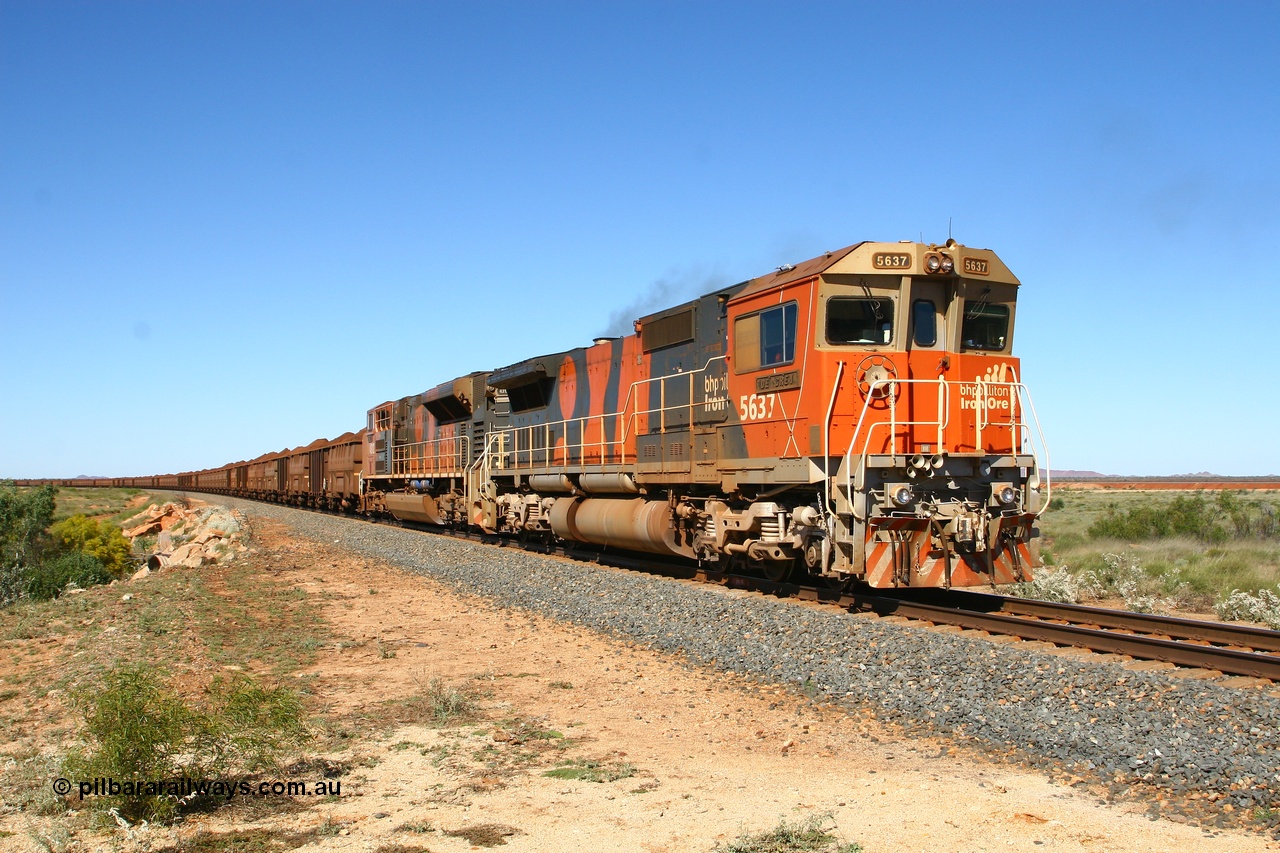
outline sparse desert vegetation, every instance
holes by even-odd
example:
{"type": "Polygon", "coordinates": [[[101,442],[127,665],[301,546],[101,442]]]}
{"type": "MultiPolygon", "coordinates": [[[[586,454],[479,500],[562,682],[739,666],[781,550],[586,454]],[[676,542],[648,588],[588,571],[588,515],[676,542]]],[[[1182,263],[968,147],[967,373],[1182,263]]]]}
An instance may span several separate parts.
{"type": "Polygon", "coordinates": [[[791,822],[783,818],[771,829],[760,832],[742,834],[727,844],[717,846],[713,853],[797,853],[803,851],[815,851],[819,853],[861,853],[863,848],[858,843],[842,842],[834,832],[835,828],[834,819],[831,814],[819,814],[791,822]]]}
{"type": "Polygon", "coordinates": [[[1060,488],[1041,524],[1045,567],[1033,583],[1022,586],[1020,594],[1060,601],[1120,600],[1127,609],[1151,611],[1186,609],[1208,612],[1217,609],[1221,618],[1263,620],[1280,579],[1280,493],[1261,491],[1233,491],[1177,493],[1076,488],[1060,488]]]}

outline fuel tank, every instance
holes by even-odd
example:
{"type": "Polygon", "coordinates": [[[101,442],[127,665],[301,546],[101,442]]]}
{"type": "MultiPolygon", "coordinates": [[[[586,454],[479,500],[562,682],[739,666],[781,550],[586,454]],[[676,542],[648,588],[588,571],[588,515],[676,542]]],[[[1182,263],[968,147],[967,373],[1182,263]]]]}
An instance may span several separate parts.
{"type": "Polygon", "coordinates": [[[678,543],[672,523],[670,506],[664,501],[648,501],[642,498],[560,498],[554,502],[549,517],[552,531],[561,538],[601,545],[673,556],[694,557],[692,549],[678,543]]]}

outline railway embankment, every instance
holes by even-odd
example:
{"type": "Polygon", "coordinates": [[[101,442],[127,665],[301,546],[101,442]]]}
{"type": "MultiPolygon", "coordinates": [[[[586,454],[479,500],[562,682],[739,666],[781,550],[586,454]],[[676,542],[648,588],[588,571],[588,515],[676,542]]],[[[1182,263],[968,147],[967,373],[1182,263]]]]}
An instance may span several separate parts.
{"type": "Polygon", "coordinates": [[[1183,814],[1221,825],[1250,814],[1254,823],[1276,824],[1280,778],[1280,694],[1274,689],[1252,689],[1099,659],[1081,660],[1042,651],[1027,643],[999,643],[714,587],[698,587],[664,578],[611,570],[530,553],[280,507],[227,500],[230,505],[286,523],[301,536],[426,575],[455,589],[684,657],[689,663],[777,684],[856,713],[870,713],[896,735],[938,737],[1001,759],[1027,763],[1110,797],[1146,801],[1153,814],[1183,814]]]}

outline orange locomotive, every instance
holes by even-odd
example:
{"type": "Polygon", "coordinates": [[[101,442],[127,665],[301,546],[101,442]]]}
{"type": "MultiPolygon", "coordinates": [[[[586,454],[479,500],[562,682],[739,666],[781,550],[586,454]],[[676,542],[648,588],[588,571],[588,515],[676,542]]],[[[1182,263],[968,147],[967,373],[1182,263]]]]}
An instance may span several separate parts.
{"type": "Polygon", "coordinates": [[[800,573],[861,580],[872,586],[968,586],[1029,580],[1035,519],[1047,502],[1048,482],[1035,449],[1045,447],[1011,348],[1019,282],[993,252],[948,244],[860,243],[638,319],[635,334],[463,377],[416,396],[382,404],[369,412],[360,477],[361,508],[411,520],[570,540],[697,559],[781,579],[800,573]]]}

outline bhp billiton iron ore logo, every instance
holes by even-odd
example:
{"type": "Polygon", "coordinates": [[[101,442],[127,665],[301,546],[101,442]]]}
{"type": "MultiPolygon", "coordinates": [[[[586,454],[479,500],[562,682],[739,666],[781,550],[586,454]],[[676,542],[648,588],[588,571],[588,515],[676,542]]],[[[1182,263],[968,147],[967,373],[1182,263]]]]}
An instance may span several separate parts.
{"type": "Polygon", "coordinates": [[[971,384],[960,384],[961,409],[1009,410],[1011,408],[1010,397],[1010,386],[1002,384],[1009,381],[1010,367],[1006,362],[990,367],[982,374],[975,377],[975,382],[971,384]]]}
{"type": "Polygon", "coordinates": [[[1008,381],[1009,365],[1006,363],[990,366],[985,373],[975,378],[986,383],[1003,383],[1008,381]]]}

